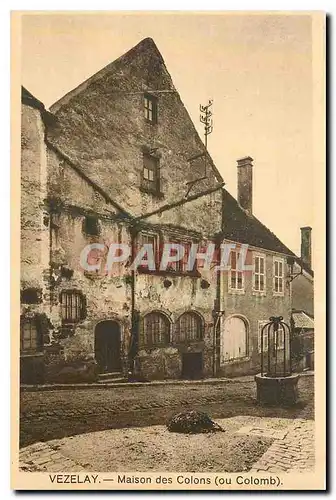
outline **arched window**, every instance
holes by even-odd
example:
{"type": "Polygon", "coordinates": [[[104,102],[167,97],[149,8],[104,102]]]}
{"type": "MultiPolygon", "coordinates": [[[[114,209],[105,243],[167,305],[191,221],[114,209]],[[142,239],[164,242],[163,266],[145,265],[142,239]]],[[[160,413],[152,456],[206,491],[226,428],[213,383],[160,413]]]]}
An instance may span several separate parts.
{"type": "Polygon", "coordinates": [[[166,315],[159,312],[153,312],[146,315],[143,320],[143,329],[141,337],[141,343],[145,345],[165,345],[169,343],[170,339],[170,322],[166,315]]]}
{"type": "Polygon", "coordinates": [[[241,358],[246,357],[247,353],[247,329],[246,322],[241,318],[237,316],[232,316],[225,320],[220,339],[220,362],[222,364],[228,361],[241,358]]]}
{"type": "Polygon", "coordinates": [[[203,339],[203,323],[201,317],[197,314],[193,312],[187,312],[182,314],[177,321],[176,328],[176,342],[184,342],[199,341],[203,339]]]}

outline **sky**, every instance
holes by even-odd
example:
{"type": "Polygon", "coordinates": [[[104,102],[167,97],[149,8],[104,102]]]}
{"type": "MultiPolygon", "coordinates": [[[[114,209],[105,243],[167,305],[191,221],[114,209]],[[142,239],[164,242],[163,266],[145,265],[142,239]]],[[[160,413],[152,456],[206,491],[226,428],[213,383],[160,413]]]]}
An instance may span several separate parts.
{"type": "Polygon", "coordinates": [[[208,149],[225,182],[227,190],[236,197],[237,173],[236,160],[244,156],[250,156],[254,159],[253,180],[253,213],[296,253],[300,255],[300,226],[313,226],[314,181],[313,164],[313,94],[311,18],[307,15],[286,15],[244,14],[142,13],[48,14],[27,14],[22,17],[22,51],[21,56],[22,84],[48,107],[61,97],[145,38],[152,37],[161,53],[175,85],[201,137],[203,132],[199,119],[199,105],[213,98],[214,129],[208,140],[208,149]]]}

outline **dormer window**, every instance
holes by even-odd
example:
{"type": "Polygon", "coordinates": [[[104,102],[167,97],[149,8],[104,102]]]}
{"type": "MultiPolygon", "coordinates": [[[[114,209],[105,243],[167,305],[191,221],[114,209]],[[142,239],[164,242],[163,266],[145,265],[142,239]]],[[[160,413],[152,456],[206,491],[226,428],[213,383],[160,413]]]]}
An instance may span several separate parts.
{"type": "Polygon", "coordinates": [[[144,99],[144,107],[145,119],[149,122],[156,124],[157,122],[157,98],[151,95],[147,94],[145,94],[144,99]]]}

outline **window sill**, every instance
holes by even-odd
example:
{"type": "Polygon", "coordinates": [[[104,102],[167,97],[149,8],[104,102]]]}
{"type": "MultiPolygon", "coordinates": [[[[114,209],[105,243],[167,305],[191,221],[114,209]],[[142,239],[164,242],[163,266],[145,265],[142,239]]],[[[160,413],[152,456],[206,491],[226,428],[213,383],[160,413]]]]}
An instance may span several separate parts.
{"type": "Polygon", "coordinates": [[[72,322],[66,322],[62,321],[62,328],[74,328],[83,321],[84,321],[84,319],[80,319],[72,322]]]}
{"type": "Polygon", "coordinates": [[[179,347],[183,346],[184,347],[193,346],[197,344],[204,344],[204,339],[199,339],[195,340],[181,341],[176,341],[171,344],[174,347],[179,347]]]}
{"type": "MultiPolygon", "coordinates": [[[[281,352],[282,351],[283,353],[284,349],[283,347],[279,347],[277,350],[277,353],[281,352]]],[[[264,356],[266,356],[267,358],[268,354],[268,350],[265,350],[264,352],[264,356]]],[[[261,351],[258,351],[258,354],[261,355],[261,351]]],[[[274,357],[273,355],[272,357],[274,357]]]]}
{"type": "Polygon", "coordinates": [[[167,344],[157,344],[139,345],[139,351],[144,350],[144,351],[148,351],[157,349],[168,348],[173,346],[169,343],[165,343],[167,344]]]}
{"type": "Polygon", "coordinates": [[[164,195],[162,192],[155,190],[148,189],[143,186],[140,186],[140,191],[144,193],[152,196],[156,198],[161,199],[165,196],[164,195]]]}
{"type": "Polygon", "coordinates": [[[254,290],[252,290],[252,295],[255,296],[266,296],[266,290],[262,291],[254,290]]]}
{"type": "Polygon", "coordinates": [[[228,288],[228,292],[229,294],[238,295],[244,295],[245,293],[245,289],[238,289],[228,288]]]}
{"type": "Polygon", "coordinates": [[[157,270],[154,271],[139,267],[136,271],[140,274],[144,274],[161,276],[166,277],[184,277],[197,278],[201,277],[201,274],[197,271],[190,272],[176,271],[167,270],[163,271],[157,270]]]}
{"type": "Polygon", "coordinates": [[[44,352],[43,351],[29,352],[22,351],[21,353],[20,351],[20,356],[21,358],[25,357],[40,357],[44,356],[44,352]]]}
{"type": "Polygon", "coordinates": [[[146,123],[152,125],[150,126],[154,126],[158,125],[158,121],[156,120],[151,120],[147,118],[144,118],[145,122],[146,123]]]}
{"type": "Polygon", "coordinates": [[[177,342],[177,341],[167,343],[163,344],[150,344],[144,345],[146,344],[139,345],[139,350],[150,350],[162,348],[174,348],[176,349],[180,347],[187,347],[191,346],[200,345],[201,343],[201,348],[204,344],[204,339],[199,339],[201,340],[194,340],[177,342]]]}
{"type": "Polygon", "coordinates": [[[251,359],[250,356],[243,356],[245,357],[236,358],[228,360],[221,361],[220,366],[223,366],[237,364],[248,361],[251,359]]]}
{"type": "Polygon", "coordinates": [[[273,291],[273,296],[276,297],[283,297],[285,296],[284,292],[277,292],[273,291]]]}

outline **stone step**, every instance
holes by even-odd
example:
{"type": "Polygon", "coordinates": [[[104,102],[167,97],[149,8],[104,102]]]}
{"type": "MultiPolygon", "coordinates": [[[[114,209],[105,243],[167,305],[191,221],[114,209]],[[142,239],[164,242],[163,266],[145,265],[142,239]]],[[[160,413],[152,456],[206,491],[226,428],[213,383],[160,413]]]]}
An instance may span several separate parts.
{"type": "Polygon", "coordinates": [[[121,372],[109,372],[105,373],[100,373],[98,376],[99,379],[104,379],[108,378],[110,379],[119,378],[123,376],[121,372]]]}
{"type": "Polygon", "coordinates": [[[98,379],[98,383],[104,384],[107,383],[120,383],[127,382],[127,378],[125,378],[121,372],[112,372],[108,373],[105,373],[99,374],[98,379]]]}
{"type": "Polygon", "coordinates": [[[126,383],[129,381],[125,378],[119,377],[121,378],[101,379],[97,380],[98,384],[104,384],[126,383]]]}

